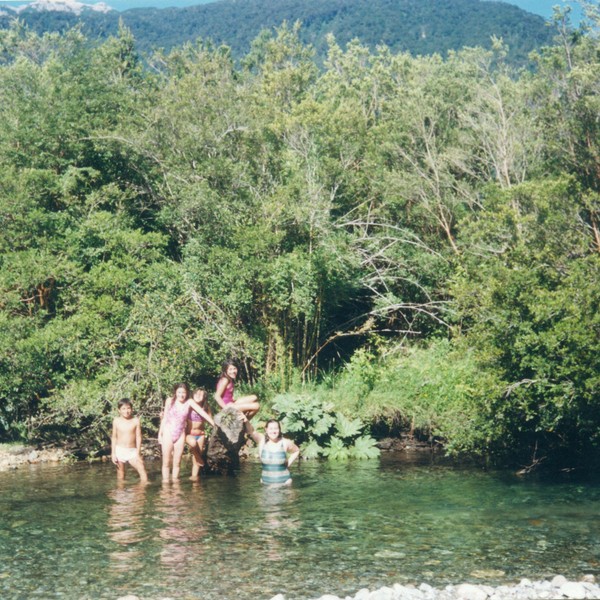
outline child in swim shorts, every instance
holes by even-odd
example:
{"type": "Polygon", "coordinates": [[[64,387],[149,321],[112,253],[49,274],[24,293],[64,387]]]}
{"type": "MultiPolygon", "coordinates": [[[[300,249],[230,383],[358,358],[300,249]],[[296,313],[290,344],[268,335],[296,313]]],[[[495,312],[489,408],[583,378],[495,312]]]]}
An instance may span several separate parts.
{"type": "Polygon", "coordinates": [[[113,423],[111,441],[111,456],[112,462],[117,466],[117,478],[121,480],[125,478],[125,464],[128,463],[138,472],[141,481],[146,482],[148,479],[141,453],[141,443],[142,439],[140,419],[133,415],[133,409],[131,401],[126,398],[122,398],[118,403],[119,416],[114,419],[113,423]]]}

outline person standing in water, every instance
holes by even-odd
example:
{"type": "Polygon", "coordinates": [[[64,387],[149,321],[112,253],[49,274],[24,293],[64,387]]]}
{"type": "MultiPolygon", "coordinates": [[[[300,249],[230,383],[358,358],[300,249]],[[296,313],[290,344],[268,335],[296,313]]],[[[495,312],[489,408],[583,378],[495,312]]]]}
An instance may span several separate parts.
{"type": "Polygon", "coordinates": [[[256,395],[249,395],[234,399],[234,392],[235,382],[238,372],[238,366],[232,361],[228,361],[223,364],[221,373],[218,380],[215,395],[215,399],[222,410],[232,404],[235,408],[244,414],[247,419],[251,419],[258,411],[260,406],[256,395]]]}
{"type": "Polygon", "coordinates": [[[125,477],[125,464],[129,463],[138,473],[142,482],[147,482],[148,478],[141,453],[142,436],[140,419],[133,415],[133,409],[131,401],[127,398],[122,398],[118,403],[119,416],[113,420],[111,443],[111,459],[117,468],[117,478],[122,481],[125,477]]]}
{"type": "Polygon", "coordinates": [[[185,433],[188,417],[191,410],[196,412],[213,426],[215,425],[211,416],[194,400],[189,398],[189,387],[184,383],[180,383],[175,386],[172,396],[166,399],[158,435],[158,440],[162,447],[162,476],[163,482],[169,482],[170,475],[173,481],[179,479],[180,465],[185,443],[185,433]]]}
{"type": "Polygon", "coordinates": [[[248,420],[245,425],[246,431],[257,445],[262,467],[261,482],[270,485],[289,485],[292,481],[289,468],[299,456],[300,451],[294,442],[282,436],[280,422],[272,418],[265,425],[265,434],[256,432],[248,420]]]}
{"type": "MultiPolygon", "coordinates": [[[[205,420],[203,416],[194,410],[190,410],[187,421],[187,430],[186,441],[190,449],[192,457],[192,467],[191,480],[198,480],[200,470],[204,464],[203,456],[206,438],[205,431],[205,420]]],[[[198,388],[193,392],[193,399],[212,419],[212,414],[207,402],[208,396],[205,390],[198,388]]]]}

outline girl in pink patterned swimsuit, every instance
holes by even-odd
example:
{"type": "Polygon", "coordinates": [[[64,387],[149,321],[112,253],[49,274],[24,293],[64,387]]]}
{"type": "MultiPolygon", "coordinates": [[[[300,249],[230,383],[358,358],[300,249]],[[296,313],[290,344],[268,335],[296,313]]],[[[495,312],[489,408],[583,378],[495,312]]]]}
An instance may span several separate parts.
{"type": "Polygon", "coordinates": [[[231,404],[245,415],[247,419],[250,419],[259,411],[260,405],[255,394],[241,397],[235,400],[233,396],[234,390],[234,384],[238,371],[237,365],[232,361],[228,361],[223,364],[221,375],[219,377],[215,394],[215,400],[223,410],[227,405],[231,404]]]}
{"type": "Polygon", "coordinates": [[[175,386],[172,396],[165,401],[165,405],[158,435],[158,440],[162,447],[162,477],[164,482],[169,481],[170,474],[173,482],[179,478],[180,465],[185,443],[185,431],[189,413],[193,410],[214,426],[214,422],[211,416],[194,400],[189,398],[189,389],[186,384],[180,383],[175,386]]]}

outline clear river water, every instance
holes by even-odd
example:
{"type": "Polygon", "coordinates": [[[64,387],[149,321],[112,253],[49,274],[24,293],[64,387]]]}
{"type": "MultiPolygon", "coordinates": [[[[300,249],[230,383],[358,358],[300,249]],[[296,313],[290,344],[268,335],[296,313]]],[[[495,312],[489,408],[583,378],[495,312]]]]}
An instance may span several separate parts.
{"type": "Polygon", "coordinates": [[[0,599],[62,598],[115,599],[130,593],[142,598],[241,599],[266,600],[281,592],[293,600],[317,598],[325,593],[352,595],[362,587],[372,589],[395,583],[426,583],[437,586],[468,581],[495,585],[520,580],[550,578],[557,573],[575,579],[586,573],[600,574],[600,481],[521,479],[511,473],[486,471],[452,465],[426,455],[388,454],[380,460],[337,464],[306,462],[293,469],[294,482],[290,488],[269,489],[259,483],[260,467],[254,460],[245,462],[236,477],[209,477],[196,484],[184,479],[178,484],[161,485],[158,461],[148,463],[152,483],[140,486],[131,470],[125,483],[118,485],[113,465],[34,466],[0,474],[0,599]]]}

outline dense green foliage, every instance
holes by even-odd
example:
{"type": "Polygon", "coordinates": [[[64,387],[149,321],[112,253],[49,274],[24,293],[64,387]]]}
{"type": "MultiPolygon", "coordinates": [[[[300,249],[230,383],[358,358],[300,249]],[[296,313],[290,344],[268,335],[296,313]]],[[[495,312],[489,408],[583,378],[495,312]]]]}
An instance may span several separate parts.
{"type": "Polygon", "coordinates": [[[414,57],[382,47],[374,53],[355,41],[345,51],[330,38],[327,60],[320,71],[296,28],[259,36],[238,68],[227,49],[190,45],[140,60],[128,29],[95,47],[79,31],[39,36],[17,26],[0,33],[0,432],[3,438],[74,438],[93,447],[103,445],[117,398],[132,396],[150,434],[161,402],[176,380],[213,385],[220,361],[233,355],[241,361],[243,375],[261,395],[265,412],[275,406],[296,434],[331,456],[371,454],[372,445],[362,426],[402,428],[445,441],[449,450],[528,460],[549,457],[567,462],[598,456],[600,427],[598,390],[600,367],[600,122],[600,43],[597,29],[575,32],[564,29],[558,43],[538,53],[536,71],[515,71],[504,61],[504,48],[466,50],[441,56],[414,57]]]}
{"type": "Polygon", "coordinates": [[[325,456],[333,460],[346,460],[350,458],[368,459],[379,457],[379,450],[376,446],[376,440],[364,432],[364,425],[359,418],[349,418],[332,402],[323,401],[319,388],[313,389],[312,386],[301,394],[281,394],[273,404],[272,408],[279,416],[282,428],[293,436],[297,443],[301,445],[303,457],[307,459],[325,456]]]}
{"type": "MultiPolygon", "coordinates": [[[[168,50],[199,38],[217,45],[226,44],[237,58],[243,57],[250,49],[252,42],[262,30],[278,27],[283,23],[302,22],[301,40],[314,46],[319,64],[326,56],[328,47],[326,36],[332,33],[342,48],[354,38],[374,50],[377,45],[384,44],[395,52],[406,51],[415,55],[438,53],[442,54],[468,46],[491,47],[492,38],[502,38],[509,48],[509,61],[525,63],[529,52],[551,42],[553,34],[542,18],[506,3],[477,0],[370,0],[260,0],[221,0],[185,8],[153,9],[133,9],[118,13],[114,11],[106,14],[88,11],[78,16],[72,13],[24,11],[18,17],[37,33],[63,32],[79,23],[89,39],[104,39],[110,35],[116,35],[120,21],[131,29],[141,52],[160,48],[168,50]]],[[[8,15],[0,18],[0,26],[7,27],[11,19],[8,15]]]]}

